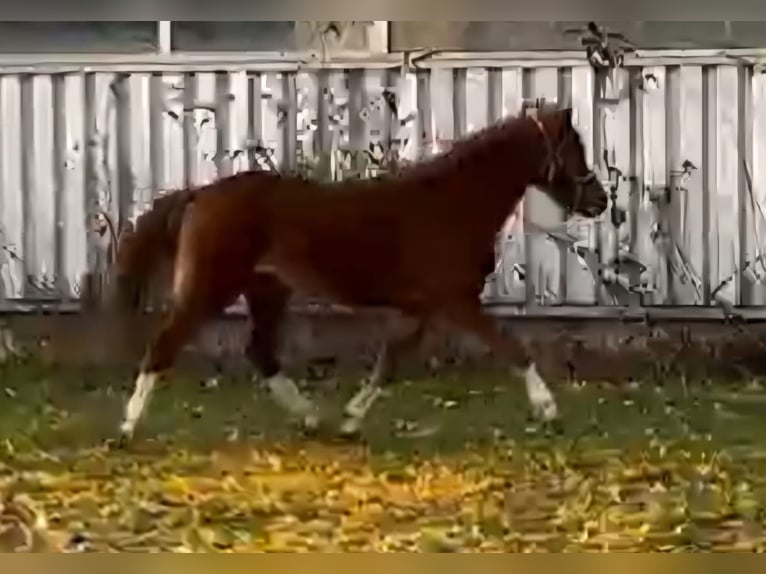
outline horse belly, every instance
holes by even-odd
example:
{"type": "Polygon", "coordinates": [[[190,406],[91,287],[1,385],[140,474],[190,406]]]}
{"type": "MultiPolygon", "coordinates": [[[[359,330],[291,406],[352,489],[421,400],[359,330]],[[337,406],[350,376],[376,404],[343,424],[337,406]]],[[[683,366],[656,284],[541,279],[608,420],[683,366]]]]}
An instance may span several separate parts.
{"type": "Polygon", "coordinates": [[[354,306],[385,306],[391,304],[391,297],[384,285],[384,278],[376,277],[377,274],[360,269],[330,269],[308,264],[304,261],[297,262],[289,258],[271,255],[255,265],[255,272],[276,274],[292,291],[305,295],[328,298],[336,302],[354,306]]]}

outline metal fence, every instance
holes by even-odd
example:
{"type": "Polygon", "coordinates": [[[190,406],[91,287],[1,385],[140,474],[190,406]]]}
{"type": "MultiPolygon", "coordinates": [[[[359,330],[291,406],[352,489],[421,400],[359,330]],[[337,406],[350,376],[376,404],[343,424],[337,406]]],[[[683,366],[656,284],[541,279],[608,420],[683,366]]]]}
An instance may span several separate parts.
{"type": "Polygon", "coordinates": [[[394,54],[321,64],[287,56],[113,56],[85,61],[84,57],[0,57],[0,283],[6,308],[28,299],[76,300],[82,272],[102,265],[106,239],[91,229],[100,209],[121,221],[135,217],[156,194],[263,164],[262,145],[275,165],[290,169],[309,162],[325,177],[374,172],[391,144],[399,155],[412,160],[444,148],[455,138],[521,109],[522,102],[543,99],[574,107],[576,123],[603,180],[628,215],[624,223],[607,211],[599,221],[563,221],[561,212],[543,194],[531,189],[520,211],[501,236],[497,272],[489,280],[483,297],[500,308],[528,313],[565,312],[581,316],[640,310],[650,307],[689,308],[698,315],[729,304],[756,309],[766,302],[766,266],[761,249],[766,228],[766,82],[754,52],[654,51],[628,56],[623,69],[597,73],[579,52],[537,53],[438,54],[416,58],[394,54]]]}

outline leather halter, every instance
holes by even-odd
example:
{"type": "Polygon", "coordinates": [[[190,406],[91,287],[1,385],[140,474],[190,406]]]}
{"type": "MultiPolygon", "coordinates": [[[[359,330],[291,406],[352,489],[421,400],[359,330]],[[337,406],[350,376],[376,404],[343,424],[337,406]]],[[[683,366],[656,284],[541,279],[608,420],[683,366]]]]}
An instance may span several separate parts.
{"type": "MultiPolygon", "coordinates": [[[[545,180],[548,185],[552,184],[557,169],[563,165],[561,158],[561,150],[565,144],[562,141],[556,149],[554,147],[544,128],[543,124],[536,117],[528,116],[534,123],[540,132],[545,143],[547,154],[544,167],[545,176],[545,180]]],[[[575,176],[571,177],[575,184],[575,196],[574,201],[570,209],[575,210],[580,204],[585,186],[597,179],[595,173],[591,170],[584,176],[575,176]]]]}

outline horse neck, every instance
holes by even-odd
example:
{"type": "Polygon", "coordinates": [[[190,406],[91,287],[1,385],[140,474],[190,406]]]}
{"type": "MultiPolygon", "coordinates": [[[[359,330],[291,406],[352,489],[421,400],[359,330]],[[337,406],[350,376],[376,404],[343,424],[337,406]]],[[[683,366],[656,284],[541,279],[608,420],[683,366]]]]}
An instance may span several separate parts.
{"type": "Polygon", "coordinates": [[[498,230],[517,206],[534,177],[540,173],[546,152],[542,138],[538,137],[537,128],[532,123],[516,119],[511,124],[490,128],[494,133],[480,134],[476,140],[463,143],[464,148],[456,151],[456,157],[443,173],[448,183],[444,188],[456,206],[464,206],[466,212],[478,213],[486,224],[498,230]]]}

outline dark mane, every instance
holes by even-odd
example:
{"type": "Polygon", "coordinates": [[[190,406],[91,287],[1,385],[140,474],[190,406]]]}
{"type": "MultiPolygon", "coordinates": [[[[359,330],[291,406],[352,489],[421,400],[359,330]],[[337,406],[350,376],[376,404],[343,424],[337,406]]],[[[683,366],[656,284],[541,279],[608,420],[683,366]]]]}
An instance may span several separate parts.
{"type": "Polygon", "coordinates": [[[404,178],[424,178],[429,179],[434,176],[443,177],[456,169],[462,169],[467,165],[484,164],[484,159],[496,161],[498,153],[498,146],[505,148],[517,133],[518,129],[523,126],[523,119],[515,116],[511,116],[492,124],[454,141],[450,149],[415,163],[408,165],[401,170],[400,176],[404,178]]]}
{"type": "MultiPolygon", "coordinates": [[[[245,170],[221,179],[214,183],[200,185],[185,191],[194,193],[224,184],[245,181],[255,190],[263,189],[260,184],[286,179],[311,187],[312,193],[326,191],[333,194],[362,192],[367,193],[379,183],[388,184],[394,179],[404,183],[416,183],[422,181],[446,179],[452,177],[456,170],[472,169],[481,171],[488,166],[494,166],[501,162],[503,154],[525,126],[523,119],[517,116],[511,116],[454,141],[449,149],[440,153],[403,166],[396,173],[385,173],[377,177],[321,183],[302,175],[293,174],[287,175],[259,169],[245,170]]],[[[528,146],[521,146],[518,151],[521,160],[529,153],[528,146]]]]}

